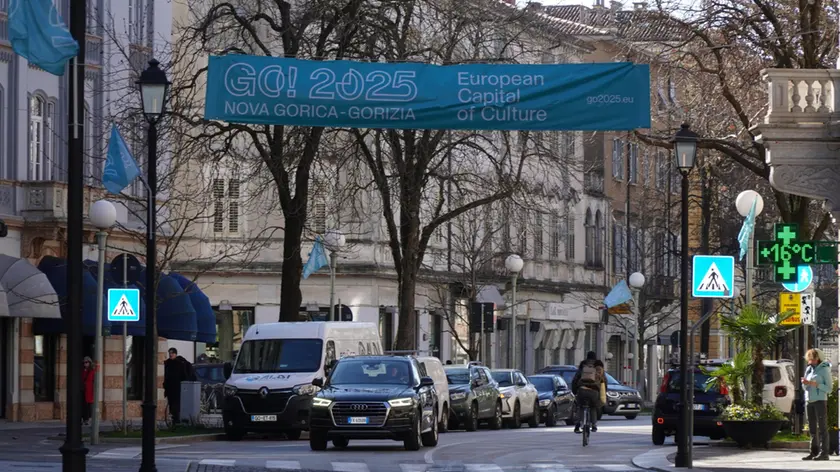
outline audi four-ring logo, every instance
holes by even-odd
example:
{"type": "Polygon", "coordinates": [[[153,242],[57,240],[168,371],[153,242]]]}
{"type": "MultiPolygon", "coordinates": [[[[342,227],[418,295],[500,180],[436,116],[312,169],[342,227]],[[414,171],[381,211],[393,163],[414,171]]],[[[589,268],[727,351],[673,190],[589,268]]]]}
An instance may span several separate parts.
{"type": "Polygon", "coordinates": [[[266,387],[262,387],[259,391],[259,396],[260,394],[261,398],[266,398],[269,394],[269,389],[266,387]]]}
{"type": "Polygon", "coordinates": [[[353,404],[351,407],[351,409],[356,411],[367,410],[368,406],[363,404],[353,404]]]}

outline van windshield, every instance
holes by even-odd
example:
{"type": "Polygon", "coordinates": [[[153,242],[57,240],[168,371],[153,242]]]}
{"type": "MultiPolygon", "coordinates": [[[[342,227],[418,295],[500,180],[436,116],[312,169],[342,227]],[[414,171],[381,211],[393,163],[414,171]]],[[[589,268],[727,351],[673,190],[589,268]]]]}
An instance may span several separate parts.
{"type": "Polygon", "coordinates": [[[323,349],[323,343],[321,339],[265,339],[263,340],[248,340],[242,344],[234,369],[234,373],[306,373],[315,372],[320,369],[323,349]]]}

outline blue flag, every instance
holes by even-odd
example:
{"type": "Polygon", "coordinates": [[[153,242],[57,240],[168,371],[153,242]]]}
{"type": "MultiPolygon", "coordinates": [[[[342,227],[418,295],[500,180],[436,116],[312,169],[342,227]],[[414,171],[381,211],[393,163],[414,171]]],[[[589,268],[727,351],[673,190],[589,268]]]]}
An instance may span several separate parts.
{"type": "Polygon", "coordinates": [[[330,265],[320,237],[318,236],[312,249],[309,255],[309,258],[303,268],[303,278],[306,279],[313,273],[325,266],[330,265]]]}
{"type": "Polygon", "coordinates": [[[67,63],[79,53],[79,44],[73,38],[57,10],[53,0],[11,0],[9,7],[9,40],[14,52],[38,67],[56,76],[64,75],[67,63]]]}
{"type": "Polygon", "coordinates": [[[756,198],[753,203],[749,212],[743,224],[738,236],[738,240],[740,245],[740,253],[739,260],[742,260],[747,253],[749,244],[750,237],[754,229],[755,223],[755,219],[756,205],[758,198],[756,198]]]}
{"type": "Polygon", "coordinates": [[[115,124],[112,128],[102,181],[104,187],[110,192],[117,195],[139,176],[141,172],[136,162],[119,132],[115,124]]]}
{"type": "Polygon", "coordinates": [[[611,308],[615,306],[620,305],[629,301],[633,298],[626,281],[624,280],[615,285],[604,300],[604,302],[607,308],[611,308]]]}

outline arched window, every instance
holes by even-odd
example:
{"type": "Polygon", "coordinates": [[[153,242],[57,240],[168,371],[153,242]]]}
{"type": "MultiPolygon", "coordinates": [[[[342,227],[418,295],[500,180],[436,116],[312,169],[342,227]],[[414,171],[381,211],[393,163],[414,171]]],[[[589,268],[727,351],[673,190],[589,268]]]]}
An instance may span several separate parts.
{"type": "Polygon", "coordinates": [[[47,113],[45,100],[41,96],[33,95],[30,100],[29,133],[29,176],[30,180],[48,180],[48,175],[47,168],[49,164],[46,162],[45,149],[45,142],[46,140],[44,131],[47,113]]]}
{"type": "Polygon", "coordinates": [[[595,237],[594,260],[596,266],[601,267],[603,266],[604,233],[604,228],[602,214],[600,210],[597,210],[595,218],[595,237]]]}
{"type": "Polygon", "coordinates": [[[595,233],[592,218],[591,210],[587,209],[584,222],[585,228],[585,261],[586,265],[592,265],[595,261],[595,233]]]}
{"type": "Polygon", "coordinates": [[[572,263],[575,259],[575,239],[576,221],[574,211],[576,210],[572,204],[568,204],[566,210],[566,239],[565,243],[566,260],[572,263]]]}

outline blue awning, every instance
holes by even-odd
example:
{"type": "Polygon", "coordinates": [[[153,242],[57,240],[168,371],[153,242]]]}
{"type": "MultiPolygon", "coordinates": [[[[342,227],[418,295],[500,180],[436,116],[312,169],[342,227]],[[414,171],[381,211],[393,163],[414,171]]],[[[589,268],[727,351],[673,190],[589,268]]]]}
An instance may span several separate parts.
{"type": "Polygon", "coordinates": [[[217,342],[216,316],[209,299],[199,288],[196,283],[180,274],[174,272],[170,272],[169,276],[175,279],[185,291],[189,294],[191,302],[197,314],[197,329],[196,342],[213,343],[217,342]]]}
{"type": "MultiPolygon", "coordinates": [[[[161,274],[157,289],[157,331],[159,336],[174,340],[195,341],[197,333],[197,316],[196,311],[191,302],[190,297],[176,280],[176,279],[168,275],[161,274]]],[[[141,296],[145,295],[145,283],[146,271],[145,266],[139,275],[138,287],[141,291],[141,296]]]]}
{"type": "MultiPolygon", "coordinates": [[[[44,256],[38,266],[39,270],[44,273],[58,296],[60,303],[61,319],[35,319],[33,323],[33,333],[38,335],[51,334],[66,334],[67,302],[67,265],[66,260],[51,256],[44,256]]],[[[96,307],[98,287],[96,279],[85,269],[82,274],[83,280],[82,307],[83,316],[82,331],[84,336],[95,336],[97,319],[96,307]]],[[[105,335],[109,332],[111,325],[105,314],[106,308],[103,302],[102,323],[102,330],[105,335]]]]}
{"type": "MultiPolygon", "coordinates": [[[[108,302],[108,290],[112,288],[139,288],[135,285],[131,284],[125,285],[118,283],[113,280],[111,264],[105,262],[104,271],[104,307],[107,318],[108,302]]],[[[140,319],[135,322],[126,322],[127,335],[132,336],[145,336],[145,303],[141,296],[140,303],[140,319]]],[[[95,280],[98,275],[98,262],[90,260],[85,260],[84,264],[95,280]]],[[[111,335],[123,335],[123,322],[114,322],[111,326],[111,335]]]]}

